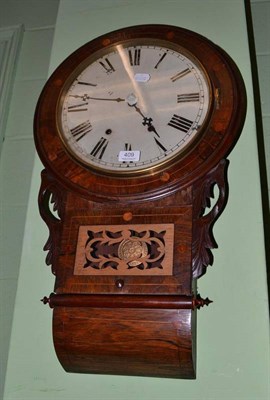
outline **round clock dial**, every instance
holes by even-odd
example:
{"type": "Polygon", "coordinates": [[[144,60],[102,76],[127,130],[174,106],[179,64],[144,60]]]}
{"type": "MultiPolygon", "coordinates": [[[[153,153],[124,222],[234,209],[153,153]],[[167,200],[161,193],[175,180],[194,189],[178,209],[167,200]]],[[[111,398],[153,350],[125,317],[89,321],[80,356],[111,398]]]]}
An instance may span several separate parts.
{"type": "Polygon", "coordinates": [[[79,162],[88,167],[107,173],[123,174],[142,173],[161,165],[170,164],[186,151],[200,133],[206,121],[211,103],[211,90],[207,76],[198,60],[183,49],[174,47],[165,41],[157,41],[149,39],[136,39],[98,51],[87,59],[76,69],[63,89],[58,108],[58,128],[62,139],[69,153],[79,162]]]}

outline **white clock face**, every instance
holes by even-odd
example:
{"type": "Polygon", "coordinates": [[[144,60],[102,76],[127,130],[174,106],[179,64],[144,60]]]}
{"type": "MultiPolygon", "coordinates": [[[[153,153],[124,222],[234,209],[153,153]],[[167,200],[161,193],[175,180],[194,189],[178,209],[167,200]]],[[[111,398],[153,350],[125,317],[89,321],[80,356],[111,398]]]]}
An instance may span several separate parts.
{"type": "Polygon", "coordinates": [[[87,166],[106,173],[126,174],[139,173],[171,162],[186,150],[198,135],[207,117],[211,101],[211,92],[208,80],[199,62],[185,52],[180,52],[163,44],[136,40],[136,46],[130,43],[115,46],[98,53],[80,68],[68,87],[64,89],[60,105],[59,131],[67,149],[79,162],[87,166]]]}

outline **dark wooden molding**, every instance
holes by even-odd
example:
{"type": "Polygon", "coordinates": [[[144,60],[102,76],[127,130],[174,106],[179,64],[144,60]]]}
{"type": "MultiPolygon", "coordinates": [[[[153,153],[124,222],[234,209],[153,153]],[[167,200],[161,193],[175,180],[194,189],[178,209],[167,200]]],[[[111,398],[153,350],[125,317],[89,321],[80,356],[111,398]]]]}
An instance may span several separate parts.
{"type": "Polygon", "coordinates": [[[61,307],[76,307],[109,308],[131,308],[164,309],[189,309],[193,310],[196,308],[200,308],[208,305],[213,302],[207,298],[203,299],[200,295],[183,296],[179,295],[162,296],[156,295],[149,296],[145,295],[131,295],[127,296],[117,295],[102,295],[72,294],[56,294],[52,293],[49,297],[44,297],[41,301],[45,304],[49,304],[50,308],[61,307]]]}

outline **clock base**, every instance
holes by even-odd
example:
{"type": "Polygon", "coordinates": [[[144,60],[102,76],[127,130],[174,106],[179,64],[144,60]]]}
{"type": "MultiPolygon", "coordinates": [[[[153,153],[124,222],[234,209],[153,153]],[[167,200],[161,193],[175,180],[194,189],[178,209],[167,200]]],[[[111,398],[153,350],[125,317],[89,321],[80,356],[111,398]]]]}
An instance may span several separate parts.
{"type": "Polygon", "coordinates": [[[53,329],[55,349],[59,360],[66,372],[101,374],[142,376],[172,378],[195,379],[196,331],[196,310],[186,309],[129,308],[71,307],[58,306],[53,309],[53,329]]]}

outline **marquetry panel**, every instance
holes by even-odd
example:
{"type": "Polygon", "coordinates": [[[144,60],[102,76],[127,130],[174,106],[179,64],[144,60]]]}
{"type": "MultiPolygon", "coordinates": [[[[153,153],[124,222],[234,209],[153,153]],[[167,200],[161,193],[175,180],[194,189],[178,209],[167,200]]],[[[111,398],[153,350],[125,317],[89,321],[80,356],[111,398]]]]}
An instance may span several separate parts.
{"type": "Polygon", "coordinates": [[[74,275],[162,275],[172,275],[173,269],[173,246],[174,224],[158,224],[146,225],[113,225],[81,226],[79,230],[74,271],[74,275]]]}

